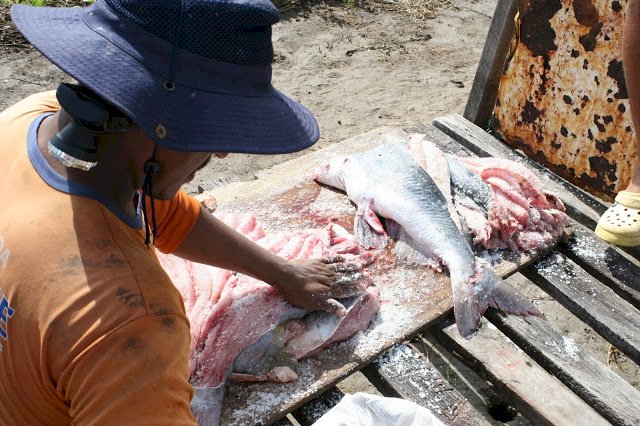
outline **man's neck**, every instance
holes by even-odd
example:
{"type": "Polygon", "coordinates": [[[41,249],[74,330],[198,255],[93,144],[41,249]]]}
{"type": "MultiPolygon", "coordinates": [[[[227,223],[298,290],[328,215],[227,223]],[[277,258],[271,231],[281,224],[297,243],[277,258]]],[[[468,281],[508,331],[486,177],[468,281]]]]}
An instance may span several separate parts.
{"type": "Polygon", "coordinates": [[[37,135],[38,147],[49,164],[56,172],[70,181],[80,184],[93,190],[115,205],[122,213],[129,217],[135,217],[137,213],[132,201],[136,193],[132,177],[125,163],[105,160],[98,163],[94,168],[87,172],[72,168],[68,168],[51,156],[48,150],[48,142],[59,130],[59,112],[46,118],[39,127],[37,135]]]}

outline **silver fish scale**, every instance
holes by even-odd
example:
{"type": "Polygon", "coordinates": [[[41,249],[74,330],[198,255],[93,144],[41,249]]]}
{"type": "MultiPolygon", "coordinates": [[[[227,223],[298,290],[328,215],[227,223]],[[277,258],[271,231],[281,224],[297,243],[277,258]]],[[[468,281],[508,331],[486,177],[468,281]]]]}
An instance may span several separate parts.
{"type": "Polygon", "coordinates": [[[448,164],[450,173],[451,181],[454,192],[461,192],[469,197],[486,211],[488,209],[489,203],[492,197],[492,192],[488,184],[478,175],[461,164],[451,156],[445,154],[445,158],[448,164]]]}
{"type": "Polygon", "coordinates": [[[469,276],[473,273],[474,256],[471,248],[454,223],[447,208],[447,201],[431,177],[420,165],[406,149],[396,144],[378,146],[370,151],[357,154],[352,157],[366,173],[371,185],[384,187],[391,195],[377,199],[379,214],[394,220],[408,231],[412,238],[419,244],[426,247],[430,252],[438,256],[441,261],[450,267],[451,274],[469,276]],[[452,270],[460,268],[465,271],[452,270]]]}

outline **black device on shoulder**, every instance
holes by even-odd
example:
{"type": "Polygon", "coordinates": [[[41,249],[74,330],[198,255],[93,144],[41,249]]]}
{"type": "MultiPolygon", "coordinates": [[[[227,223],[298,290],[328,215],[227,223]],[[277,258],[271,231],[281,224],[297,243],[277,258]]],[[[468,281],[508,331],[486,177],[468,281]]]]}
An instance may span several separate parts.
{"type": "Polygon", "coordinates": [[[49,153],[67,167],[72,167],[87,171],[94,167],[97,163],[97,154],[96,135],[124,132],[131,124],[130,119],[116,108],[106,103],[90,90],[80,85],[66,83],[62,83],[57,87],[56,96],[63,109],[70,114],[72,121],[57,133],[48,143],[49,153]]]}

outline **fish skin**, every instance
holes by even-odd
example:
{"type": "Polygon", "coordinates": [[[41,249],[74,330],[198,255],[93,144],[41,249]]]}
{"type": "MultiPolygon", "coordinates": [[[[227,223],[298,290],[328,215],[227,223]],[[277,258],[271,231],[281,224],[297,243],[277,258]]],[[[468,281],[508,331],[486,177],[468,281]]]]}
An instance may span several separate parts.
{"type": "Polygon", "coordinates": [[[463,165],[452,156],[445,154],[448,165],[453,189],[454,193],[458,192],[466,195],[477,203],[478,206],[482,207],[485,213],[488,211],[492,196],[491,188],[482,178],[463,165]]]}
{"type": "MultiPolygon", "coordinates": [[[[513,297],[517,292],[496,276],[488,273],[477,264],[471,247],[452,219],[447,207],[447,200],[428,173],[421,167],[407,150],[398,144],[380,146],[365,152],[346,157],[338,157],[318,169],[313,177],[319,182],[343,190],[358,207],[367,206],[383,218],[395,221],[413,241],[413,245],[429,253],[448,268],[451,280],[455,320],[460,334],[468,339],[480,328],[480,317],[489,305],[505,312],[520,315],[542,315],[527,299],[513,297]]],[[[356,226],[365,226],[360,222],[356,226]]]]}

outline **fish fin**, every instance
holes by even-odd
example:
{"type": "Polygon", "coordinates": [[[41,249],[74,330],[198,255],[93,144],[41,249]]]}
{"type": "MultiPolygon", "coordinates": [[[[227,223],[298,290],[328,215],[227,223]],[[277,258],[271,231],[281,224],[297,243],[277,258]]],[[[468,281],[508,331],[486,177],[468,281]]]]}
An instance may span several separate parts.
{"type": "Polygon", "coordinates": [[[459,332],[464,338],[471,338],[480,328],[480,318],[488,307],[492,307],[506,314],[522,316],[538,316],[544,318],[544,314],[537,309],[529,299],[496,275],[489,267],[483,267],[481,276],[473,285],[473,295],[454,295],[454,314],[459,332]]]}
{"type": "Polygon", "coordinates": [[[220,424],[220,420],[223,402],[226,390],[226,381],[224,381],[216,387],[200,387],[194,386],[194,394],[190,404],[191,410],[198,423],[196,424],[205,425],[216,425],[220,424]]]}
{"type": "Polygon", "coordinates": [[[521,316],[538,316],[544,318],[544,314],[537,309],[529,299],[502,279],[496,276],[490,268],[483,267],[483,276],[474,284],[474,288],[478,297],[480,312],[481,315],[489,306],[502,311],[503,313],[521,316]]]}
{"type": "Polygon", "coordinates": [[[420,248],[416,242],[401,227],[396,233],[397,240],[392,252],[398,260],[411,264],[422,265],[426,265],[436,269],[441,264],[436,260],[427,252],[420,248]]]}
{"type": "Polygon", "coordinates": [[[359,206],[354,221],[354,232],[356,239],[364,248],[369,249],[375,248],[380,249],[386,247],[388,240],[387,235],[381,222],[367,203],[366,205],[359,206]]]}
{"type": "Polygon", "coordinates": [[[400,225],[392,219],[384,218],[384,227],[387,233],[388,237],[396,240],[399,239],[399,236],[402,229],[400,225]]]}

